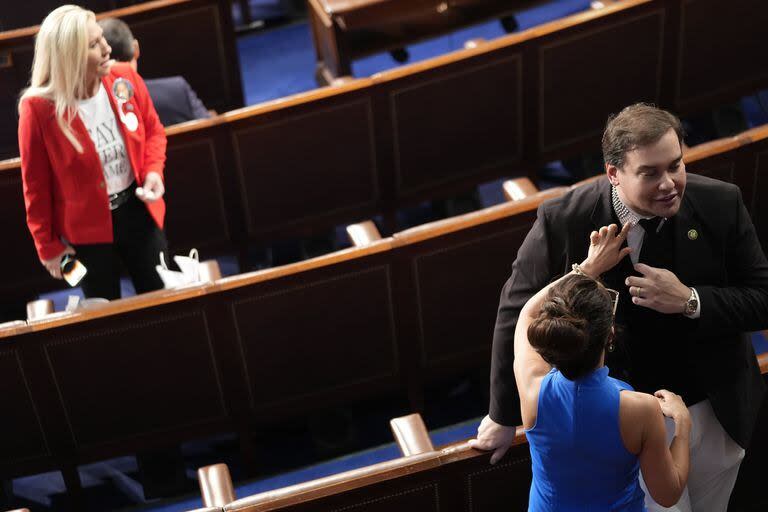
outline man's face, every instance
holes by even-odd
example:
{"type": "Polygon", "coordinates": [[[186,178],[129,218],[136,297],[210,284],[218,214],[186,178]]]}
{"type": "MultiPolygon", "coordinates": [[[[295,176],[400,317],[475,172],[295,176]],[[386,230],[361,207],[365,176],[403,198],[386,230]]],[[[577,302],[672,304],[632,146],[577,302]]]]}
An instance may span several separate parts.
{"type": "Polygon", "coordinates": [[[623,167],[619,168],[610,164],[606,164],[606,170],[610,181],[616,187],[620,198],[627,206],[642,216],[658,216],[667,218],[676,214],[680,207],[686,184],[686,175],[685,166],[682,160],[682,152],[677,134],[671,129],[655,143],[637,148],[626,153],[623,167]]]}

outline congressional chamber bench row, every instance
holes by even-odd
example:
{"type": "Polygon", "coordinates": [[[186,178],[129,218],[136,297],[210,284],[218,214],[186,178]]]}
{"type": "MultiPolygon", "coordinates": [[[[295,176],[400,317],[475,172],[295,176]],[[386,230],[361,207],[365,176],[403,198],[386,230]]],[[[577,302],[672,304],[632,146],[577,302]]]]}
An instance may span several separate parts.
{"type": "MultiPolygon", "coordinates": [[[[395,393],[414,410],[422,408],[424,386],[438,380],[472,373],[487,374],[497,297],[518,248],[533,222],[540,201],[563,194],[563,188],[538,193],[520,200],[403,231],[387,238],[303,262],[176,290],[165,290],[116,301],[96,310],[0,330],[0,375],[6,419],[0,427],[0,476],[6,477],[59,468],[71,489],[79,486],[75,465],[230,430],[240,434],[243,455],[248,463],[250,429],[355,400],[395,393]]],[[[766,150],[764,132],[756,130],[686,154],[690,169],[741,184],[747,206],[760,213],[758,160],[766,150]]]]}
{"type": "MultiPolygon", "coordinates": [[[[490,453],[472,450],[466,441],[454,443],[438,449],[433,448],[421,417],[416,414],[394,419],[391,423],[402,457],[325,477],[237,499],[226,464],[218,464],[198,469],[198,477],[205,505],[222,507],[227,512],[306,511],[351,510],[368,512],[393,510],[420,512],[431,511],[494,512],[527,510],[531,473],[531,459],[523,428],[518,426],[516,437],[507,455],[494,465],[490,465],[490,453]]],[[[765,510],[768,500],[764,492],[764,476],[768,466],[768,407],[764,406],[758,419],[755,438],[741,467],[728,510],[732,512],[754,512],[765,510]]],[[[758,359],[763,378],[768,380],[768,354],[760,354],[758,359]]]]}
{"type": "MultiPolygon", "coordinates": [[[[700,15],[715,4],[709,0],[692,0],[681,7],[675,1],[624,0],[603,9],[582,13],[477,46],[362,79],[225,113],[212,119],[182,124],[168,129],[167,195],[168,207],[167,232],[174,251],[196,247],[205,255],[236,250],[244,263],[249,243],[308,235],[383,213],[386,235],[393,231],[395,210],[421,200],[444,196],[487,180],[528,171],[535,182],[535,168],[548,161],[596,148],[607,114],[642,98],[683,112],[717,104],[763,85],[765,59],[752,59],[757,23],[768,16],[768,3],[740,0],[720,9],[724,29],[749,6],[736,38],[724,38],[715,45],[705,29],[711,18],[700,15]],[[711,73],[713,61],[723,60],[726,73],[711,73]]],[[[38,263],[25,225],[18,160],[0,164],[0,199],[6,217],[4,232],[11,248],[0,255],[0,266],[16,269],[0,286],[5,298],[23,301],[54,284],[38,263]]]]}

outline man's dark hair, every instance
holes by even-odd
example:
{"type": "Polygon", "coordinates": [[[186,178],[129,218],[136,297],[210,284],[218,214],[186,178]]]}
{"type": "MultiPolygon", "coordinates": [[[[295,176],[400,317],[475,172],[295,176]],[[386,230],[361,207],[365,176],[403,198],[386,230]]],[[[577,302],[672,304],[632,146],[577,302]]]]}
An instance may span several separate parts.
{"type": "Polygon", "coordinates": [[[103,35],[109,45],[112,49],[111,54],[112,58],[120,62],[128,62],[132,60],[134,56],[134,51],[133,44],[134,38],[130,29],[126,23],[119,19],[115,18],[104,18],[98,22],[103,30],[103,35]]]}
{"type": "Polygon", "coordinates": [[[637,103],[623,109],[620,113],[609,117],[602,139],[602,146],[604,162],[620,168],[624,165],[626,153],[640,147],[658,142],[670,129],[674,130],[681,144],[684,134],[680,120],[671,113],[646,103],[637,103]]]}
{"type": "Polygon", "coordinates": [[[606,288],[596,281],[588,277],[574,274],[566,277],[550,289],[538,315],[529,326],[527,332],[530,344],[546,362],[555,367],[569,380],[575,380],[587,374],[596,368],[604,349],[612,334],[613,318],[612,298],[606,288]]]}

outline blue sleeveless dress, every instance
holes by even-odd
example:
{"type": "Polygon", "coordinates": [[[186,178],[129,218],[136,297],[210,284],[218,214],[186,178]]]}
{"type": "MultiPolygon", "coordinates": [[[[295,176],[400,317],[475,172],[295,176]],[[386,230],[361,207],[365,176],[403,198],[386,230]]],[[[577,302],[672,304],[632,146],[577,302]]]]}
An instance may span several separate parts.
{"type": "Polygon", "coordinates": [[[621,438],[619,419],[620,390],[633,390],[628,384],[608,376],[609,369],[604,366],[575,381],[567,380],[557,369],[552,369],[542,380],[538,403],[537,419],[534,427],[526,432],[531,452],[533,476],[529,501],[529,512],[606,512],[611,511],[644,512],[644,494],[638,481],[639,465],[638,457],[626,449],[621,438]]]}

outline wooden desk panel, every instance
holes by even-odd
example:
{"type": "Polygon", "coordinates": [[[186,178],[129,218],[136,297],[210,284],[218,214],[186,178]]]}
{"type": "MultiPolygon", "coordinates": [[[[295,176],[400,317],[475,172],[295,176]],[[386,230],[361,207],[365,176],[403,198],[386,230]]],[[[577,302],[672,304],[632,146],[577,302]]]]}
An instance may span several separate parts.
{"type": "MultiPolygon", "coordinates": [[[[229,150],[227,136],[221,129],[211,128],[191,131],[169,137],[165,175],[166,185],[165,201],[167,205],[165,229],[172,252],[186,254],[193,247],[199,250],[204,260],[207,254],[235,249],[225,204],[224,188],[228,184],[222,183],[228,175],[222,164],[227,157],[219,153],[229,150]]],[[[240,213],[240,208],[230,203],[233,213],[240,213]]]]}
{"type": "Polygon", "coordinates": [[[102,456],[111,453],[123,453],[138,439],[161,438],[171,432],[174,439],[186,432],[227,423],[227,415],[206,315],[198,299],[68,325],[28,338],[25,343],[40,342],[56,393],[64,410],[67,425],[60,425],[59,429],[68,429],[74,447],[81,457],[102,456]]]}
{"type": "Polygon", "coordinates": [[[245,213],[247,235],[256,239],[287,237],[304,229],[318,230],[323,224],[330,229],[336,220],[348,220],[374,214],[378,205],[379,195],[379,178],[376,161],[376,144],[370,98],[366,95],[353,92],[233,122],[231,126],[237,170],[245,213]]]}
{"type": "Polygon", "coordinates": [[[574,146],[599,148],[599,140],[608,116],[635,102],[642,101],[658,103],[662,89],[661,77],[663,48],[664,11],[658,8],[648,9],[652,4],[646,3],[551,34],[539,43],[539,117],[540,121],[539,148],[543,162],[558,158],[557,150],[568,146],[572,154],[574,146]]]}
{"type": "Polygon", "coordinates": [[[522,156],[523,124],[522,104],[523,94],[522,57],[519,51],[496,54],[484,54],[422,73],[412,74],[387,82],[386,91],[392,128],[392,150],[394,155],[395,193],[399,199],[421,192],[430,197],[434,195],[427,192],[446,184],[469,181],[480,182],[482,176],[512,173],[522,156]]]}
{"type": "Polygon", "coordinates": [[[768,163],[768,138],[756,144],[758,145],[757,150],[753,155],[752,166],[753,164],[755,169],[754,192],[751,203],[747,203],[751,210],[752,219],[755,225],[758,236],[762,243],[764,252],[768,253],[768,163]]]}
{"type": "Polygon", "coordinates": [[[735,0],[724,3],[717,0],[680,0],[681,8],[679,38],[680,49],[674,108],[680,113],[695,111],[728,101],[734,101],[743,95],[768,86],[768,61],[764,58],[768,40],[765,29],[768,25],[768,3],[761,0],[735,0]]]}
{"type": "MultiPolygon", "coordinates": [[[[23,3],[23,8],[18,4],[13,8],[5,8],[0,14],[0,31],[4,31],[36,25],[40,24],[50,11],[66,3],[59,0],[28,0],[23,3]]],[[[120,3],[125,3],[127,0],[80,0],[77,5],[97,13],[118,8],[120,3]]]]}
{"type": "Polygon", "coordinates": [[[51,454],[38,410],[33,400],[25,371],[18,348],[14,346],[6,346],[0,350],[0,387],[3,391],[0,395],[0,406],[3,413],[3,419],[0,423],[0,474],[17,474],[28,464],[49,458],[51,454]]]}
{"type": "Polygon", "coordinates": [[[0,216],[2,223],[3,248],[0,252],[0,268],[4,269],[4,277],[0,282],[0,295],[3,301],[23,301],[30,300],[34,294],[42,290],[48,290],[62,286],[61,282],[54,280],[43,267],[38,258],[31,235],[27,227],[20,167],[16,166],[0,170],[0,216]]]}
{"type": "Polygon", "coordinates": [[[408,336],[419,344],[422,377],[427,378],[448,374],[461,374],[488,366],[490,362],[490,349],[500,290],[507,279],[518,249],[536,218],[534,204],[530,211],[464,229],[399,248],[408,255],[407,259],[413,281],[410,288],[416,290],[417,331],[408,336]]]}
{"type": "Polygon", "coordinates": [[[277,279],[227,292],[247,382],[250,405],[257,421],[271,421],[276,417],[329,406],[399,385],[398,338],[396,332],[388,253],[383,253],[277,279]]]}
{"type": "Polygon", "coordinates": [[[27,87],[29,82],[33,57],[33,41],[30,37],[15,42],[11,45],[7,45],[0,39],[0,55],[4,54],[9,61],[10,66],[0,67],[0,160],[17,157],[19,153],[18,140],[18,99],[22,90],[27,87]]]}
{"type": "Polygon", "coordinates": [[[139,71],[144,79],[180,75],[186,79],[207,108],[222,112],[243,106],[244,102],[236,43],[229,2],[217,0],[191,0],[162,9],[150,10],[123,18],[141,44],[143,49],[139,63],[139,71]]]}

